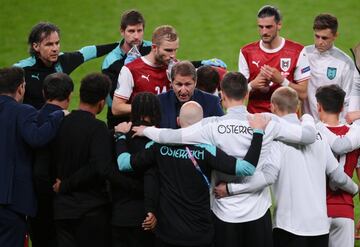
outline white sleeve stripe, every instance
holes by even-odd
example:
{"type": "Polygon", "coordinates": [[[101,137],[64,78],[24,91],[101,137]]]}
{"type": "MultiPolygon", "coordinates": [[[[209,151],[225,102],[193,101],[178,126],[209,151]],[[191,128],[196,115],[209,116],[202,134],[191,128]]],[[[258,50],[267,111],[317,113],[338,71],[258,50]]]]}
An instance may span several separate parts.
{"type": "Polygon", "coordinates": [[[129,100],[129,97],[121,95],[119,95],[115,93],[114,92],[114,97],[121,98],[122,99],[129,100]]]}
{"type": "Polygon", "coordinates": [[[123,66],[118,77],[118,81],[116,91],[115,89],[114,95],[116,95],[122,97],[127,97],[128,100],[131,96],[133,92],[134,83],[134,79],[132,74],[128,67],[127,66],[123,66]]]}
{"type": "Polygon", "coordinates": [[[310,76],[308,76],[308,77],[300,79],[301,80],[294,80],[295,82],[300,83],[302,82],[310,79],[310,76]]]}
{"type": "Polygon", "coordinates": [[[299,81],[306,80],[303,78],[307,78],[310,77],[310,66],[305,48],[303,48],[299,54],[296,66],[294,73],[294,81],[299,81]],[[305,70],[307,71],[302,71],[305,70]]]}
{"type": "Polygon", "coordinates": [[[239,55],[238,68],[239,72],[243,74],[247,80],[250,76],[249,67],[245,58],[241,50],[240,51],[239,55]]]}

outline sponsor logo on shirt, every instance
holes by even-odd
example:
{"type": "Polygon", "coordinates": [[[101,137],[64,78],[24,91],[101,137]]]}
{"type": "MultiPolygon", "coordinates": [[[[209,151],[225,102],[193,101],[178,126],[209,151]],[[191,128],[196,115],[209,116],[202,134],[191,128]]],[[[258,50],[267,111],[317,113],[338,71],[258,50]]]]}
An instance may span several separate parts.
{"type": "Polygon", "coordinates": [[[248,126],[236,125],[219,125],[218,128],[218,133],[221,134],[247,134],[251,135],[253,134],[253,130],[252,128],[248,126]]]}
{"type": "Polygon", "coordinates": [[[55,71],[58,72],[63,72],[63,70],[61,65],[58,61],[55,65],[55,71]]]}
{"type": "Polygon", "coordinates": [[[280,67],[284,72],[288,71],[291,65],[291,58],[281,58],[280,61],[280,67]]]}
{"type": "MultiPolygon", "coordinates": [[[[184,159],[190,159],[190,158],[186,150],[187,149],[179,149],[171,148],[167,146],[162,146],[160,149],[160,154],[164,156],[175,157],[173,158],[184,159]]],[[[194,158],[198,160],[204,160],[204,150],[190,150],[191,153],[194,158]]]]}
{"type": "Polygon", "coordinates": [[[149,79],[150,75],[144,76],[146,75],[141,75],[141,78],[146,79],[149,83],[149,79]]]}
{"type": "Polygon", "coordinates": [[[308,66],[306,67],[302,69],[301,70],[302,75],[303,74],[309,71],[310,71],[310,66],[308,66]]]}
{"type": "Polygon", "coordinates": [[[257,68],[259,68],[259,65],[260,61],[259,59],[256,63],[256,61],[252,61],[252,64],[256,65],[257,68]]]}
{"type": "Polygon", "coordinates": [[[336,76],[337,68],[332,67],[328,67],[327,70],[327,77],[331,80],[333,80],[336,76]]]}
{"type": "Polygon", "coordinates": [[[33,74],[32,73],[31,78],[36,78],[34,79],[40,80],[39,75],[39,73],[35,74],[33,74]]]}

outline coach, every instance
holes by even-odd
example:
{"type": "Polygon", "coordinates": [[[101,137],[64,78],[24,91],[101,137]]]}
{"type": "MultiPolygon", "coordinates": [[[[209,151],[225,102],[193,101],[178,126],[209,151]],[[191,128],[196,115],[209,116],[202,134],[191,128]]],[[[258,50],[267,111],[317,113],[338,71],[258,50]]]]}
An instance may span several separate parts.
{"type": "Polygon", "coordinates": [[[210,94],[202,91],[195,88],[196,86],[197,74],[194,65],[188,61],[181,61],[174,65],[171,72],[171,83],[172,89],[169,91],[158,96],[160,100],[161,110],[161,118],[160,127],[176,129],[180,127],[177,124],[176,119],[179,114],[180,109],[183,104],[191,100],[195,101],[201,105],[203,109],[204,117],[217,116],[223,116],[223,111],[221,107],[219,97],[210,94]]]}

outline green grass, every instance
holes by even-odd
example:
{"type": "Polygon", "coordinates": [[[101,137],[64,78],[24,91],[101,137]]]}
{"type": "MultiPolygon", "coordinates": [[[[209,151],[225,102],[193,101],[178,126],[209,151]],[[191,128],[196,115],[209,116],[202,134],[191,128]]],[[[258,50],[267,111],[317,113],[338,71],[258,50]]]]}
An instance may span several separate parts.
{"type": "MultiPolygon", "coordinates": [[[[177,30],[180,36],[180,48],[178,52],[178,58],[195,60],[205,58],[217,57],[222,59],[227,63],[230,70],[237,70],[237,60],[240,47],[259,38],[256,25],[256,13],[263,4],[272,4],[279,7],[284,17],[281,35],[307,45],[313,43],[312,23],[314,16],[322,12],[329,12],[335,14],[340,22],[338,39],[335,44],[349,54],[349,48],[359,42],[360,34],[360,20],[358,13],[360,6],[360,1],[356,0],[330,1],[326,0],[312,1],[308,0],[298,1],[283,0],[279,1],[271,1],[229,0],[225,1],[199,0],[166,1],[162,0],[153,1],[147,0],[138,1],[130,0],[114,0],[100,1],[84,0],[80,1],[68,0],[57,1],[37,0],[1,0],[0,31],[0,67],[8,66],[28,56],[26,41],[28,33],[32,26],[40,21],[48,21],[53,22],[61,28],[61,44],[62,51],[71,51],[76,50],[86,45],[109,43],[120,39],[118,28],[119,24],[119,17],[123,11],[132,8],[136,8],[144,14],[146,21],[145,39],[150,39],[152,31],[157,25],[168,24],[173,25],[177,30]]],[[[78,87],[80,79],[89,72],[100,71],[102,58],[88,62],[81,66],[71,75],[76,84],[71,110],[76,108],[78,103],[78,87]]],[[[105,119],[105,111],[100,115],[100,119],[105,119]]],[[[356,208],[358,219],[358,202],[356,208]]]]}

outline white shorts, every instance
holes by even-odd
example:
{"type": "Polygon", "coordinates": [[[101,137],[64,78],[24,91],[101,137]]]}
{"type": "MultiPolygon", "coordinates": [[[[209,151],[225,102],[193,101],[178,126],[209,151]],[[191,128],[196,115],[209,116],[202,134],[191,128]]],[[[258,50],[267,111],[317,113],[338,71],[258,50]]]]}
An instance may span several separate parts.
{"type": "Polygon", "coordinates": [[[354,247],[354,226],[354,220],[349,218],[331,218],[329,217],[330,226],[329,239],[329,247],[354,247]]]}

